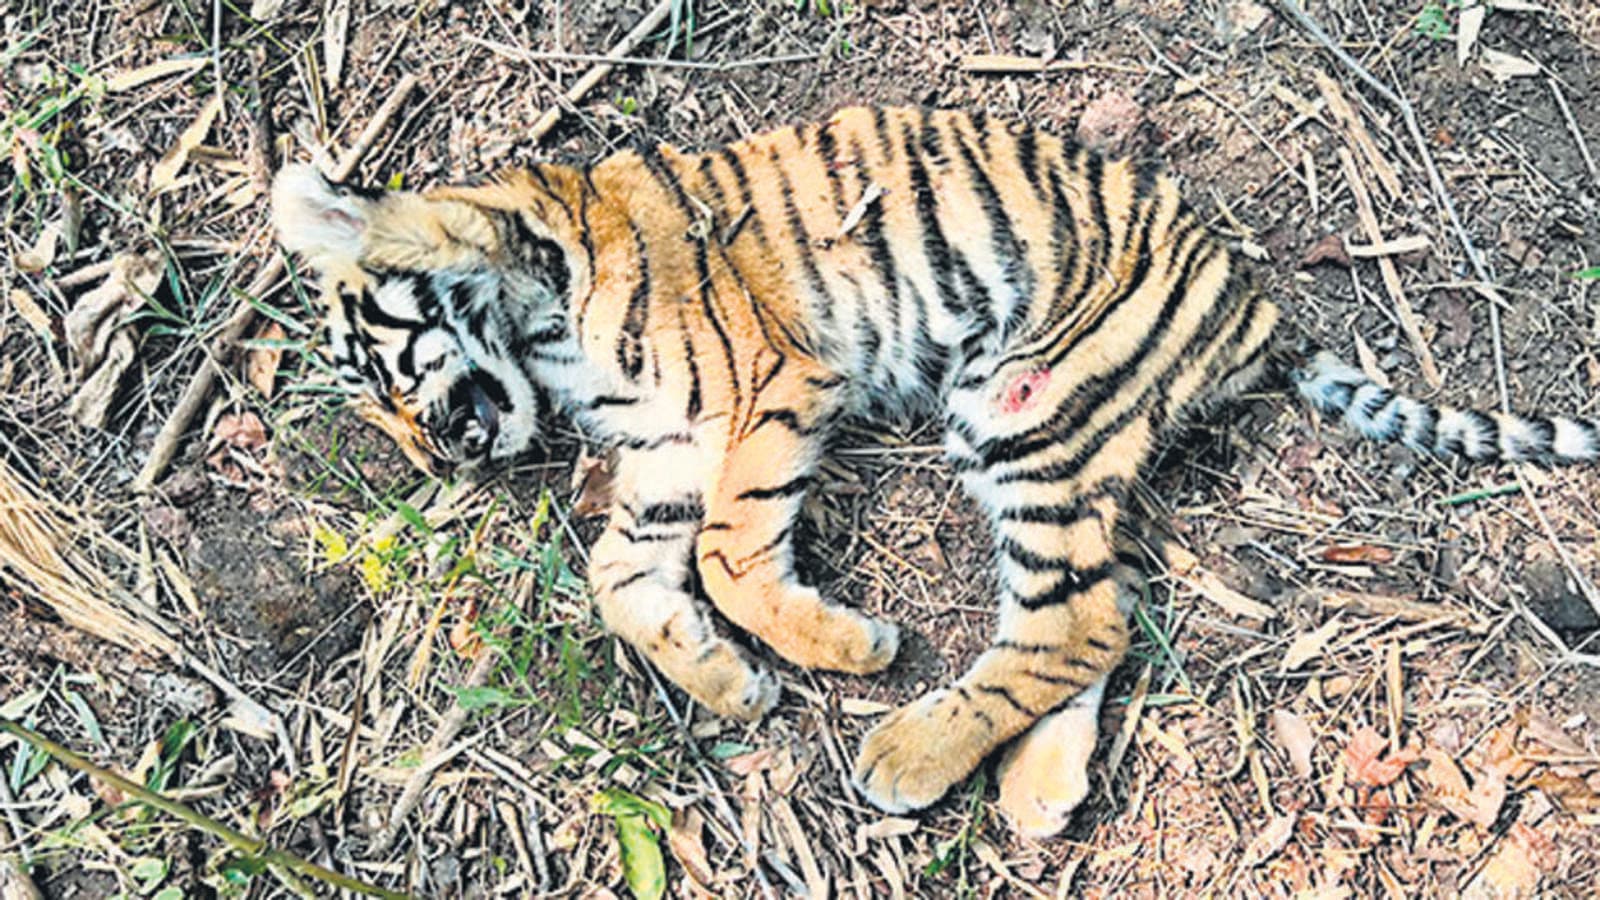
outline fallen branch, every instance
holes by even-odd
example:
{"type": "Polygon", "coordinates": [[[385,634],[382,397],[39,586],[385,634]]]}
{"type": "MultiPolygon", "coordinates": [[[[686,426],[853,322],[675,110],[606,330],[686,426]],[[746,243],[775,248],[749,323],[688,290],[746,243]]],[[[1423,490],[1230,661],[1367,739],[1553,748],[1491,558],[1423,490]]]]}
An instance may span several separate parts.
{"type": "Polygon", "coordinates": [[[119,791],[131,799],[180,819],[192,827],[222,840],[249,857],[323,882],[334,887],[388,900],[406,900],[407,895],[368,884],[267,845],[264,840],[250,837],[198,811],[163,796],[87,760],[66,747],[39,734],[4,716],[0,716],[0,733],[10,734],[60,763],[119,791]]]}
{"type": "MultiPolygon", "coordinates": [[[[530,134],[531,141],[537,143],[558,123],[565,110],[565,106],[576,104],[606,76],[613,70],[614,64],[610,62],[602,62],[595,65],[575,82],[565,93],[559,102],[549,107],[533,125],[530,134]]],[[[668,19],[672,8],[678,0],[662,0],[605,55],[610,58],[626,57],[652,32],[668,19]]]]}

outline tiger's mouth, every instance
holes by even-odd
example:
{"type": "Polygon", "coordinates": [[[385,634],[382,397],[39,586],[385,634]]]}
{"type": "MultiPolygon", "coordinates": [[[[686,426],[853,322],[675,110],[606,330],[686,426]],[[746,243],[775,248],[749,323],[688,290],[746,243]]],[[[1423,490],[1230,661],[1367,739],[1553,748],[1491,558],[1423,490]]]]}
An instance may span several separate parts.
{"type": "Polygon", "coordinates": [[[500,410],[476,378],[470,379],[467,392],[472,418],[467,422],[462,434],[461,445],[464,456],[473,461],[485,460],[491,455],[500,431],[500,410]]]}

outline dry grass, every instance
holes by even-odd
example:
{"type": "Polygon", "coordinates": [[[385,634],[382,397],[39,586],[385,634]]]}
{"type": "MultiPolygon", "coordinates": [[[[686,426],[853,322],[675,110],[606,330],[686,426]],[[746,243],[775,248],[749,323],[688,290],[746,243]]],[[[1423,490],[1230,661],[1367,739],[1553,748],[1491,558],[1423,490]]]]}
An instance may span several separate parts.
{"type": "MultiPolygon", "coordinates": [[[[624,893],[615,818],[594,812],[595,796],[620,789],[672,810],[661,840],[672,891],[689,895],[1435,894],[1593,896],[1600,769],[1593,582],[1600,567],[1596,476],[1587,472],[1454,470],[1347,440],[1281,397],[1259,398],[1175,440],[1138,495],[1156,535],[1134,651],[1108,693],[1094,793],[1061,840],[1020,842],[997,819],[983,774],[928,814],[898,820],[864,807],[846,785],[853,750],[878,713],[955,674],[986,640],[991,606],[983,522],[949,481],[928,422],[851,433],[807,510],[813,573],[828,590],[904,622],[917,637],[886,678],[858,679],[785,671],[789,693],[765,724],[739,727],[693,709],[597,627],[581,588],[587,521],[572,518],[574,436],[495,483],[436,491],[332,403],[313,353],[312,304],[271,248],[261,192],[271,168],[308,155],[372,184],[448,182],[542,156],[590,159],[643,138],[703,147],[852,102],[914,102],[985,109],[1167,161],[1213,224],[1252,253],[1299,335],[1350,351],[1402,387],[1460,404],[1593,410],[1600,378],[1600,295],[1570,274],[1600,262],[1600,182],[1585,155],[1600,152],[1600,16],[1583,0],[1488,14],[1463,66],[1455,62],[1462,11],[1440,2],[1446,37],[1421,34],[1424,5],[1332,0],[1308,6],[1383,89],[1363,81],[1265,3],[923,4],[692,3],[694,19],[643,36],[616,70],[569,94],[642,12],[621,0],[536,4],[289,3],[259,23],[228,4],[84,5],[63,10],[26,0],[0,17],[4,297],[0,304],[1,710],[237,829],[369,882],[428,896],[624,893]],[[72,395],[89,371],[69,316],[127,254],[160,259],[160,282],[115,324],[133,343],[100,427],[84,428],[72,395]],[[144,495],[130,489],[167,449],[175,455],[144,495]],[[1415,109],[1414,135],[1385,91],[1415,109]],[[1538,64],[1524,76],[1490,50],[1538,64]]],[[[247,871],[205,835],[124,808],[101,786],[0,741],[0,895],[16,858],[52,898],[213,886],[247,897],[280,894],[283,881],[247,871]]]]}

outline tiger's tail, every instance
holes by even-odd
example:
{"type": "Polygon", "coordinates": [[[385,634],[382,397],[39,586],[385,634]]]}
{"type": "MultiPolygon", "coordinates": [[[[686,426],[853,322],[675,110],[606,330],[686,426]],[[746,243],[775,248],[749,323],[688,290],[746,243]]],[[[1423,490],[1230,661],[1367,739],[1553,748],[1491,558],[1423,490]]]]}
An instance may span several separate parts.
{"type": "Polygon", "coordinates": [[[1401,444],[1417,452],[1441,458],[1461,457],[1476,462],[1527,461],[1548,465],[1588,463],[1600,459],[1600,420],[1557,416],[1543,417],[1465,410],[1439,406],[1399,394],[1372,381],[1365,373],[1326,350],[1290,370],[1290,379],[1297,391],[1322,413],[1340,417],[1347,426],[1368,439],[1401,444]]]}

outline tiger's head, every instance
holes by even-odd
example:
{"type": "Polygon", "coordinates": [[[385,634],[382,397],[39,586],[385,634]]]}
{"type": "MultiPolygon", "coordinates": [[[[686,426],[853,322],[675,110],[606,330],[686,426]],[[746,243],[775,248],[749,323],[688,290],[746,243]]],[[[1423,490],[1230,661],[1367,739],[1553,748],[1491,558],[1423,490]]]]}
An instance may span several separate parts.
{"type": "Polygon", "coordinates": [[[551,405],[545,389],[533,379],[527,351],[531,335],[565,325],[568,297],[589,280],[581,255],[568,251],[577,225],[543,176],[514,172],[485,187],[440,189],[427,193],[368,190],[330,183],[312,166],[296,165],[281,170],[271,191],[273,218],[281,243],[315,270],[326,311],[325,339],[338,380],[361,414],[390,435],[413,463],[434,475],[508,459],[530,448],[551,405]]]}

